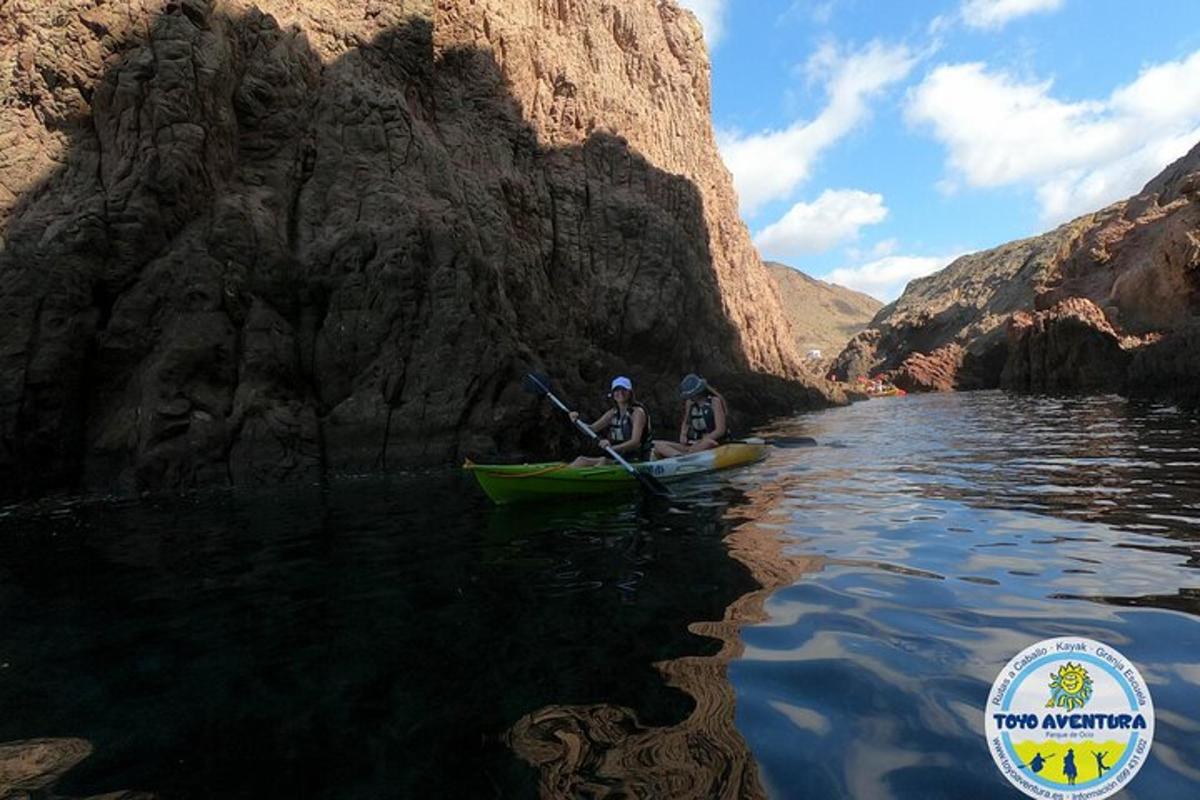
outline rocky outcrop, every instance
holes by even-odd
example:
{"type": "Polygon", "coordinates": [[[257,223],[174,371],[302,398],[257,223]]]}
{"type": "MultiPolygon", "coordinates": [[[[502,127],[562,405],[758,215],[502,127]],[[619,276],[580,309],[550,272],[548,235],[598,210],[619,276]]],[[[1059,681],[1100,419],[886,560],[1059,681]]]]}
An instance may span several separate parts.
{"type": "Polygon", "coordinates": [[[1112,325],[1131,336],[1173,330],[1200,320],[1200,144],[1186,156],[1173,164],[1136,196],[1100,212],[1068,257],[1062,263],[1055,281],[1038,300],[1038,308],[1047,308],[1067,297],[1086,297],[1102,308],[1112,325]]]}
{"type": "Polygon", "coordinates": [[[1142,391],[1186,398],[1200,394],[1188,333],[1200,320],[1200,152],[1199,145],[1149,183],[1138,195],[1037,237],[961,258],[937,274],[911,283],[898,302],[882,310],[864,333],[844,350],[835,364],[842,377],[895,371],[914,354],[931,354],[950,343],[963,347],[963,359],[951,380],[937,382],[938,387],[965,389],[1004,386],[1035,391],[1142,391]]]}
{"type": "Polygon", "coordinates": [[[946,386],[957,389],[990,388],[997,386],[1005,355],[1005,322],[1014,311],[1032,309],[1035,299],[1091,218],[1082,218],[1046,234],[958,258],[938,273],[912,281],[899,299],[880,310],[867,329],[848,345],[835,361],[833,370],[842,380],[856,380],[862,376],[892,372],[913,354],[928,354],[953,343],[963,349],[963,356],[946,386]]]}
{"type": "Polygon", "coordinates": [[[1072,296],[1047,310],[1035,313],[1019,312],[1013,315],[1007,327],[1009,342],[1008,355],[1001,379],[1002,387],[1021,391],[1058,393],[1065,392],[1119,392],[1124,389],[1125,377],[1131,358],[1120,337],[1106,319],[1103,311],[1089,300],[1072,296]]]}
{"type": "MultiPolygon", "coordinates": [[[[30,739],[0,743],[0,800],[28,800],[35,797],[47,800],[73,800],[54,791],[56,785],[65,774],[89,756],[93,750],[92,745],[84,739],[59,738],[55,739],[30,739]]],[[[155,796],[144,792],[119,791],[80,800],[155,800],[155,796]]]]}
{"type": "Polygon", "coordinates": [[[1200,321],[1159,337],[1134,350],[1125,381],[1125,390],[1129,395],[1153,398],[1173,398],[1193,407],[1200,407],[1200,381],[1194,380],[1200,373],[1200,321]]]}
{"type": "Polygon", "coordinates": [[[676,413],[671,389],[683,371],[712,375],[740,412],[778,413],[830,402],[829,390],[802,378],[775,293],[741,222],[710,128],[708,62],[696,20],[669,3],[400,0],[367,3],[352,13],[334,1],[54,0],[12,3],[0,17],[0,318],[0,486],[30,492],[63,485],[153,487],[272,481],[501,452],[516,454],[571,444],[548,411],[516,388],[524,369],[543,367],[576,402],[599,397],[610,373],[630,372],[653,411],[676,413]]]}
{"type": "Polygon", "coordinates": [[[815,348],[823,352],[822,363],[827,363],[843,349],[849,340],[865,328],[883,304],[869,295],[813,278],[801,271],[787,265],[773,262],[764,262],[779,293],[783,309],[791,326],[793,339],[799,352],[804,355],[815,348]]]}
{"type": "Polygon", "coordinates": [[[909,355],[899,367],[890,373],[890,379],[893,384],[907,392],[937,392],[953,390],[956,386],[966,353],[963,347],[955,342],[938,348],[929,354],[915,353],[909,355]]]}

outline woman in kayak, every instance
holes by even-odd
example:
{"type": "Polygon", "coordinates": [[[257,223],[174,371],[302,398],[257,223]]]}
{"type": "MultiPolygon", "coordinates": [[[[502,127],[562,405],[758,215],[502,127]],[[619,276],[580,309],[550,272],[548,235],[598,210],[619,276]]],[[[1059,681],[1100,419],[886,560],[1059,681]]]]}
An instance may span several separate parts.
{"type": "MultiPolygon", "coordinates": [[[[632,383],[628,377],[618,376],[612,380],[609,396],[615,404],[588,426],[602,437],[599,443],[601,448],[610,447],[628,461],[641,461],[649,457],[652,447],[651,426],[648,413],[642,405],[634,400],[632,383]]],[[[609,458],[580,456],[570,466],[597,466],[609,463],[609,458]]],[[[570,415],[573,422],[579,418],[578,412],[571,411],[570,415]]]]}
{"type": "Polygon", "coordinates": [[[685,401],[678,443],[660,439],[652,444],[656,457],[666,458],[698,452],[717,447],[726,434],[727,405],[722,395],[714,389],[700,376],[690,373],[681,382],[679,390],[680,397],[685,401]]]}

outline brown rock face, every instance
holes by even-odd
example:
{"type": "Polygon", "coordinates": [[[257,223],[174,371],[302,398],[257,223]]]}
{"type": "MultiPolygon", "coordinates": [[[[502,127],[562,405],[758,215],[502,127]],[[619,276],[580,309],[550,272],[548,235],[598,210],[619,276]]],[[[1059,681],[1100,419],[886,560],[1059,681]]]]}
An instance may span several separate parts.
{"type": "Polygon", "coordinates": [[[1194,377],[1200,375],[1200,322],[1174,331],[1133,350],[1133,357],[1126,375],[1125,391],[1130,395],[1157,398],[1174,398],[1191,406],[1200,407],[1200,382],[1194,377]]]}
{"type": "Polygon", "coordinates": [[[710,131],[707,58],[695,19],[668,3],[392,1],[350,13],[339,3],[54,0],[12,4],[0,18],[0,413],[0,485],[28,492],[63,485],[158,487],[269,481],[555,446],[564,428],[515,386],[522,372],[536,365],[555,375],[567,395],[594,407],[610,374],[629,372],[659,418],[676,412],[671,390],[681,373],[697,369],[719,382],[739,412],[778,413],[830,402],[824,389],[798,380],[797,358],[773,290],[741,222],[710,131]]]}
{"type": "Polygon", "coordinates": [[[1200,149],[1199,145],[1148,184],[1138,195],[1040,236],[962,258],[935,275],[911,283],[899,301],[880,312],[868,330],[840,354],[836,367],[845,376],[895,369],[914,353],[927,354],[953,342],[966,351],[950,386],[960,389],[1004,386],[1040,391],[1143,391],[1181,397],[1200,395],[1200,373],[1193,369],[1190,331],[1200,320],[1200,149]],[[1017,315],[1005,338],[1005,322],[1016,312],[1050,312],[1043,316],[1017,315]]]}
{"type": "Polygon", "coordinates": [[[1102,310],[1089,300],[1076,297],[1061,301],[1048,310],[1035,313],[1019,312],[1011,318],[1007,331],[1009,340],[1008,357],[1001,378],[1002,387],[1020,391],[1043,392],[1119,392],[1124,389],[1125,373],[1132,356],[1122,347],[1121,338],[1108,322],[1102,310]]]}
{"type": "Polygon", "coordinates": [[[1032,308],[1035,297],[1087,220],[1082,219],[1038,237],[1010,243],[994,249],[960,257],[938,273],[912,281],[898,300],[882,309],[857,341],[852,341],[835,361],[834,370],[843,380],[857,380],[859,376],[893,372],[913,354],[928,354],[951,343],[963,348],[962,357],[946,385],[953,389],[995,388],[1005,359],[1004,323],[1013,311],[1032,308]]]}
{"type": "Polygon", "coordinates": [[[1039,301],[1039,307],[1046,308],[1064,297],[1087,297],[1103,308],[1114,326],[1131,335],[1178,329],[1200,319],[1200,144],[1147,185],[1139,195],[1096,214],[1096,220],[1061,266],[1057,281],[1039,301]]]}
{"type": "Polygon", "coordinates": [[[795,345],[802,355],[813,349],[820,349],[826,361],[840,352],[851,338],[866,328],[883,304],[869,295],[813,278],[799,270],[784,264],[764,262],[779,293],[782,306],[790,324],[795,345]]]}
{"type": "MultiPolygon", "coordinates": [[[[73,800],[54,791],[55,784],[69,771],[92,753],[92,746],[87,740],[79,739],[60,738],[56,739],[32,739],[0,743],[0,798],[7,800],[23,800],[36,797],[45,800],[73,800]]],[[[127,791],[119,791],[89,798],[76,798],[75,800],[155,800],[155,796],[147,793],[127,791]]]]}
{"type": "Polygon", "coordinates": [[[896,386],[908,392],[937,392],[953,390],[956,386],[966,353],[963,347],[954,342],[938,348],[929,354],[913,353],[896,369],[890,372],[890,379],[896,386]]]}

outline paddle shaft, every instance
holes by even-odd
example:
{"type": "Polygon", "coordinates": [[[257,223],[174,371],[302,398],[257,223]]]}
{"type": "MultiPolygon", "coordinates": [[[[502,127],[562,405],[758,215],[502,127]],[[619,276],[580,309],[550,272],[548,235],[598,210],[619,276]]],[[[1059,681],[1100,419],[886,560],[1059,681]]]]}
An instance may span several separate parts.
{"type": "Polygon", "coordinates": [[[784,437],[768,438],[751,437],[744,439],[732,440],[733,443],[760,444],[787,449],[788,448],[815,447],[818,444],[816,440],[810,437],[784,437]]]}

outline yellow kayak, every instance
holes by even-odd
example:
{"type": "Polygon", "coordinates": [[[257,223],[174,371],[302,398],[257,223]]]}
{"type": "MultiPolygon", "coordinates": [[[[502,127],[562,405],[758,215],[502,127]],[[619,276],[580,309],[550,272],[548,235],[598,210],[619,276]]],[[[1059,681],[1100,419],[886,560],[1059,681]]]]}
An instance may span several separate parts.
{"type": "MultiPolygon", "coordinates": [[[[554,462],[513,465],[492,465],[476,464],[468,460],[462,468],[473,473],[486,494],[497,504],[503,504],[558,497],[577,497],[635,490],[639,488],[639,482],[620,466],[572,467],[564,462],[554,462]]],[[[756,462],[766,457],[768,449],[766,443],[751,441],[723,444],[713,449],[683,456],[633,464],[635,468],[665,482],[670,482],[756,462]]]]}

